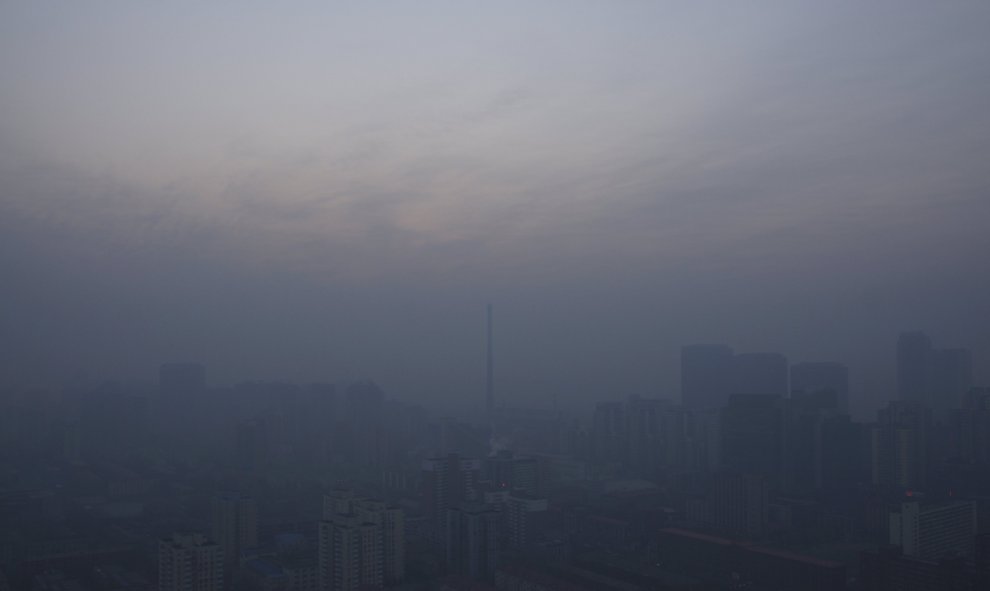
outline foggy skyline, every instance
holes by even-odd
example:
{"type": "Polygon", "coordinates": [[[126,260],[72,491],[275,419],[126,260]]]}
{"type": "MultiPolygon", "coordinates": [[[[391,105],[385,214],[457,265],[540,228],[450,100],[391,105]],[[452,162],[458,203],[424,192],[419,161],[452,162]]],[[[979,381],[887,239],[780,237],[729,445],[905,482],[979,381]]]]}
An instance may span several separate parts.
{"type": "Polygon", "coordinates": [[[56,383],[76,372],[152,381],[160,362],[201,360],[214,384],[248,379],[343,380],[368,376],[393,395],[481,408],[484,400],[485,304],[495,305],[496,392],[509,403],[582,407],[592,400],[636,394],[679,398],[678,351],[692,343],[727,343],[739,352],[774,351],[800,361],[838,361],[851,367],[851,409],[862,416],[893,396],[895,342],[900,330],[923,329],[942,347],[972,348],[977,384],[990,380],[990,280],[986,274],[990,211],[990,70],[990,7],[981,2],[761,2],[735,6],[688,2],[404,3],[295,3],[290,7],[258,3],[8,2],[0,9],[0,379],[17,384],[56,383]]]}

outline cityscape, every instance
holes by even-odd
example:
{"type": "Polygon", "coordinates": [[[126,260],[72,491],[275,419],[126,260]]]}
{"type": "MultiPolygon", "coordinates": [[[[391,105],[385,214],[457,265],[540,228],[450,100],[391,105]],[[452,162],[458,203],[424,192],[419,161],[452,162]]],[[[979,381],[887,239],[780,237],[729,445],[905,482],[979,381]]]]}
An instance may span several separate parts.
{"type": "Polygon", "coordinates": [[[896,341],[898,399],[890,401],[869,421],[853,420],[847,412],[850,380],[847,366],[833,361],[793,363],[780,353],[737,353],[726,344],[701,344],[682,347],[680,398],[639,397],[602,401],[582,413],[500,405],[494,380],[493,307],[487,306],[487,366],[484,411],[475,417],[445,417],[428,408],[391,398],[370,379],[347,384],[258,382],[211,388],[202,363],[163,363],[156,389],[138,393],[113,382],[80,382],[60,392],[33,392],[3,400],[2,566],[9,588],[55,589],[266,590],[372,589],[982,589],[990,580],[990,389],[973,385],[971,354],[964,348],[938,348],[925,332],[903,332],[896,341]]]}
{"type": "Polygon", "coordinates": [[[6,0],[0,3],[0,591],[988,591],[990,575],[990,1],[749,0],[743,3],[708,0],[291,0],[6,0]]]}

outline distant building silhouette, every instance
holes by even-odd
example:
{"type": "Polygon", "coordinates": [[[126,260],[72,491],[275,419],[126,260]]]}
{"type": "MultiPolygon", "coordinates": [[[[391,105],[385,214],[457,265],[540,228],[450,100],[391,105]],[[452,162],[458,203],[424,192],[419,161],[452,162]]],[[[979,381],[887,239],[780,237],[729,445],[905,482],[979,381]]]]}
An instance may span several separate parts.
{"type": "Polygon", "coordinates": [[[928,482],[929,464],[931,448],[932,417],[930,409],[917,402],[893,401],[878,411],[878,419],[873,431],[873,455],[874,459],[873,476],[874,483],[885,488],[910,490],[917,489],[924,489],[928,482]]]}
{"type": "Polygon", "coordinates": [[[251,497],[235,492],[222,492],[214,497],[212,505],[212,539],[222,548],[225,559],[225,570],[227,582],[232,582],[231,578],[239,564],[241,555],[244,551],[258,546],[258,525],[256,500],[251,497]]]}
{"type": "Polygon", "coordinates": [[[778,394],[733,394],[728,405],[721,413],[721,461],[725,469],[733,472],[758,474],[772,478],[775,484],[782,474],[785,427],[785,411],[783,401],[778,394]]]}
{"type": "Polygon", "coordinates": [[[960,408],[963,402],[963,398],[972,386],[972,360],[969,350],[957,348],[951,349],[934,349],[932,340],[922,331],[900,333],[897,345],[897,379],[898,399],[905,401],[922,403],[932,409],[939,420],[944,419],[950,410],[960,408]]]}

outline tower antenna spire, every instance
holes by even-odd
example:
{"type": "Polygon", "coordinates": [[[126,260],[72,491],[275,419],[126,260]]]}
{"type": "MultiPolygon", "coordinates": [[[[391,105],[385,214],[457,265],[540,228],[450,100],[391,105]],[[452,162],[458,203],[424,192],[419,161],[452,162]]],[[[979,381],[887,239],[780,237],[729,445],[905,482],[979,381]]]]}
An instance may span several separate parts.
{"type": "Polygon", "coordinates": [[[494,407],[493,362],[493,306],[489,303],[486,309],[487,344],[486,361],[486,408],[489,418],[492,418],[494,407]]]}

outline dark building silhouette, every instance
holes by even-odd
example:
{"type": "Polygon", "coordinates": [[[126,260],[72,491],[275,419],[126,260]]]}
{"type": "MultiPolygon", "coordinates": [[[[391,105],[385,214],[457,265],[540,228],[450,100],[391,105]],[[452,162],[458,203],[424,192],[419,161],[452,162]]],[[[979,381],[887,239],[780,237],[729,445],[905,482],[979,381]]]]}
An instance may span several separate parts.
{"type": "Polygon", "coordinates": [[[732,390],[733,351],[729,346],[720,344],[700,344],[682,347],[681,352],[681,386],[682,404],[689,408],[719,408],[725,405],[732,390]]]}
{"type": "Polygon", "coordinates": [[[929,406],[943,417],[949,410],[961,408],[964,398],[972,386],[972,358],[969,350],[958,348],[938,349],[932,351],[929,370],[929,406]]]}
{"type": "Polygon", "coordinates": [[[934,411],[937,419],[943,420],[951,409],[961,408],[963,398],[972,386],[972,360],[969,350],[960,348],[944,349],[934,349],[932,340],[922,331],[901,333],[897,345],[897,380],[898,396],[900,400],[923,403],[934,411]]]}
{"type": "Polygon", "coordinates": [[[480,478],[481,463],[478,459],[463,458],[454,453],[444,457],[431,458],[423,462],[422,471],[422,509],[432,523],[434,537],[441,541],[445,539],[445,529],[447,525],[447,510],[477,499],[477,485],[480,478]]]}
{"type": "Polygon", "coordinates": [[[956,456],[964,463],[990,467],[990,388],[974,388],[967,394],[962,408],[954,412],[953,429],[956,456]]]}
{"type": "Polygon", "coordinates": [[[873,473],[874,483],[884,488],[911,490],[924,488],[928,482],[931,445],[932,418],[931,411],[920,403],[900,401],[891,401],[888,406],[878,411],[878,419],[873,431],[873,441],[874,463],[873,473]]]}
{"type": "Polygon", "coordinates": [[[446,542],[446,559],[448,572],[478,580],[493,581],[497,564],[499,530],[498,532],[499,513],[491,506],[478,503],[467,503],[450,509],[447,513],[446,542]]]}
{"type": "Polygon", "coordinates": [[[758,474],[778,479],[782,476],[784,443],[785,413],[783,401],[780,396],[771,394],[733,394],[727,407],[722,410],[720,417],[721,447],[721,462],[726,469],[733,472],[758,474]]]}

